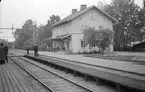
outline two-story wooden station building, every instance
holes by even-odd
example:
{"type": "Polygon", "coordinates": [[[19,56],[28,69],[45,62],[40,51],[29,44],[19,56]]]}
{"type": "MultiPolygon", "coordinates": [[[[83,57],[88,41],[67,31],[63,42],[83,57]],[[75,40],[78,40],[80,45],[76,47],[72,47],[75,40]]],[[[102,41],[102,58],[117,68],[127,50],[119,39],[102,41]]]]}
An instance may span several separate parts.
{"type": "MultiPolygon", "coordinates": [[[[95,27],[96,29],[103,28],[108,28],[113,31],[113,23],[117,21],[112,17],[106,13],[99,9],[95,6],[92,6],[88,7],[85,5],[81,5],[79,11],[76,10],[78,9],[72,9],[72,14],[66,17],[58,22],[57,22],[51,26],[52,28],[52,38],[49,38],[50,41],[51,39],[53,43],[52,47],[55,48],[59,48],[59,50],[66,50],[70,51],[74,53],[80,52],[85,49],[88,47],[84,47],[84,43],[83,39],[84,33],[83,35],[83,30],[86,26],[89,27],[95,27]]],[[[113,50],[113,45],[110,45],[111,49],[112,52],[113,50]]]]}

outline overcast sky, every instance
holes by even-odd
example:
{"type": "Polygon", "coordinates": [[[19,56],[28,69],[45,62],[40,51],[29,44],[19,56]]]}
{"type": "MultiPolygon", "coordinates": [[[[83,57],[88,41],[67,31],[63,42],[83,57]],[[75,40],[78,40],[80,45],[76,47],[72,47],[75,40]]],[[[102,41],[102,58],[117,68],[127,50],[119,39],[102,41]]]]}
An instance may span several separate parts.
{"type": "MultiPolygon", "coordinates": [[[[31,19],[35,21],[38,25],[42,24],[46,24],[47,21],[52,14],[58,15],[62,18],[61,19],[65,17],[70,14],[71,14],[71,9],[75,8],[79,9],[81,4],[86,4],[87,6],[96,5],[97,5],[98,1],[102,1],[105,4],[109,3],[112,0],[2,0],[0,4],[0,27],[11,27],[11,24],[14,24],[14,27],[17,28],[21,28],[23,24],[27,19],[31,19]]],[[[5,38],[9,40],[9,41],[14,39],[12,39],[11,31],[5,31],[2,33],[0,33],[0,38],[5,36],[5,38]]],[[[135,0],[135,2],[141,6],[142,6],[142,0],[135,0]]]]}

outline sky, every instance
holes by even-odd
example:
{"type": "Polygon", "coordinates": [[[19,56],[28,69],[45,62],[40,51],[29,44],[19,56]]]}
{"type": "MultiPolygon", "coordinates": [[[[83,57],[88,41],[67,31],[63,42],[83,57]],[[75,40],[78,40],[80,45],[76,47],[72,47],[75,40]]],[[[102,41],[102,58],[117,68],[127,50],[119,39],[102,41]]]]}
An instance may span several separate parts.
{"type": "MultiPolygon", "coordinates": [[[[57,15],[58,15],[62,18],[61,19],[65,17],[70,14],[72,9],[75,8],[79,10],[81,4],[86,4],[87,6],[96,5],[98,4],[98,1],[102,1],[105,5],[106,4],[110,3],[111,0],[2,0],[0,4],[0,27],[4,27],[9,28],[12,26],[13,23],[15,29],[16,28],[21,28],[24,23],[27,19],[31,19],[37,23],[38,25],[43,24],[44,26],[47,22],[47,21],[52,14],[57,15]]],[[[2,30],[2,33],[0,29],[0,38],[4,38],[8,40],[9,41],[13,41],[14,39],[12,35],[12,30],[2,30]]],[[[142,0],[135,0],[135,3],[140,4],[138,5],[142,6],[142,0]]]]}

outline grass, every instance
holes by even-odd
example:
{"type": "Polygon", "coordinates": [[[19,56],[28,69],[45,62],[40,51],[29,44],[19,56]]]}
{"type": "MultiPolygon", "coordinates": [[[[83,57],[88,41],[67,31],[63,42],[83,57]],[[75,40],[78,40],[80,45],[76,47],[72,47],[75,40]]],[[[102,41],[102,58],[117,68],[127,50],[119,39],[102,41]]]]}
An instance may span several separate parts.
{"type": "Polygon", "coordinates": [[[133,62],[132,58],[136,56],[132,56],[120,55],[108,55],[94,54],[86,54],[83,56],[88,57],[97,58],[104,59],[111,60],[124,61],[133,62]]]}

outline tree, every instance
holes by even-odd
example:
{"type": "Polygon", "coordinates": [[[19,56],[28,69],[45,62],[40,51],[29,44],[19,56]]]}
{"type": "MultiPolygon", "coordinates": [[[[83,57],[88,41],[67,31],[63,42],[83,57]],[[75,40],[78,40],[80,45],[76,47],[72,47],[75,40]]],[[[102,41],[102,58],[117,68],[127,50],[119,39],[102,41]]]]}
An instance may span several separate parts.
{"type": "Polygon", "coordinates": [[[145,17],[144,14],[145,16],[145,9],[140,9],[137,15],[138,15],[138,21],[135,26],[136,30],[137,28],[136,35],[137,40],[140,40],[138,41],[143,42],[143,40],[145,37],[145,19],[144,21],[145,17]]]}
{"type": "Polygon", "coordinates": [[[39,35],[38,36],[39,40],[43,40],[47,38],[50,38],[52,36],[52,32],[50,26],[51,25],[59,21],[60,21],[60,17],[57,15],[54,15],[50,16],[50,19],[48,19],[47,24],[43,26],[42,24],[39,28],[39,35]]]}
{"type": "Polygon", "coordinates": [[[38,30],[39,34],[38,32],[38,39],[39,39],[41,43],[40,47],[43,49],[46,48],[46,44],[49,45],[47,44],[52,43],[47,41],[47,43],[43,43],[45,42],[42,40],[52,37],[52,31],[50,27],[51,25],[59,21],[60,21],[60,17],[57,15],[53,15],[51,16],[50,16],[48,20],[46,25],[41,25],[38,30]]]}
{"type": "Polygon", "coordinates": [[[84,37],[82,38],[86,41],[85,42],[87,46],[88,44],[92,47],[94,45],[96,45],[99,49],[100,53],[103,53],[106,48],[110,46],[110,44],[113,44],[113,39],[114,35],[112,31],[108,29],[98,29],[98,30],[94,28],[88,27],[86,27],[83,32],[84,32],[84,37]]]}
{"type": "Polygon", "coordinates": [[[39,33],[38,38],[39,40],[43,40],[52,36],[52,32],[50,28],[45,25],[46,26],[40,26],[39,29],[39,33]]]}
{"type": "Polygon", "coordinates": [[[52,15],[52,17],[51,15],[47,21],[46,27],[47,26],[48,27],[53,24],[59,21],[60,21],[60,16],[56,15],[52,15]]]}
{"type": "Polygon", "coordinates": [[[116,25],[114,25],[115,38],[114,36],[115,47],[120,48],[122,46],[126,46],[131,43],[131,42],[135,40],[134,38],[137,32],[137,29],[135,28],[138,23],[138,13],[140,9],[140,7],[135,4],[134,1],[135,0],[112,0],[111,4],[109,6],[109,4],[104,6],[104,11],[106,12],[119,21],[120,22],[116,25]]]}
{"type": "Polygon", "coordinates": [[[29,20],[26,20],[21,29],[17,29],[14,34],[15,40],[16,38],[15,44],[16,48],[25,48],[26,45],[30,45],[25,43],[27,42],[24,41],[29,41],[27,40],[32,39],[33,35],[33,31],[37,30],[36,29],[36,25],[31,19],[27,19],[29,20]]]}

